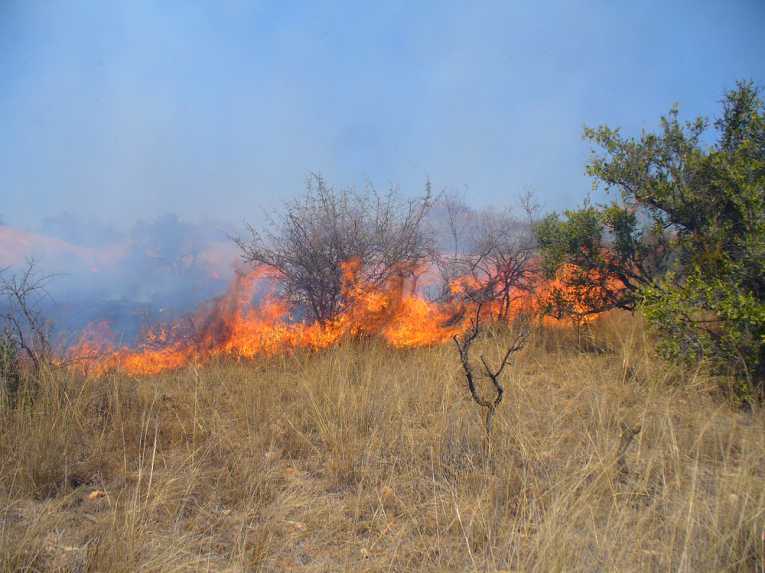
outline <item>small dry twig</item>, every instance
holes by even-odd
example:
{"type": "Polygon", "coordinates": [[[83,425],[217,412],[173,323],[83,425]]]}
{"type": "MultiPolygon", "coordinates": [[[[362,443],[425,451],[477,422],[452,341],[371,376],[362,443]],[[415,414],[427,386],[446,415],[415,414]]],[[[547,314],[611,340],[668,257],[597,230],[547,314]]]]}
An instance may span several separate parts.
{"type": "Polygon", "coordinates": [[[619,446],[617,450],[616,459],[617,466],[620,474],[625,474],[629,471],[626,462],[626,453],[635,437],[640,433],[641,429],[640,425],[632,427],[623,422],[621,425],[621,434],[619,446]]]}

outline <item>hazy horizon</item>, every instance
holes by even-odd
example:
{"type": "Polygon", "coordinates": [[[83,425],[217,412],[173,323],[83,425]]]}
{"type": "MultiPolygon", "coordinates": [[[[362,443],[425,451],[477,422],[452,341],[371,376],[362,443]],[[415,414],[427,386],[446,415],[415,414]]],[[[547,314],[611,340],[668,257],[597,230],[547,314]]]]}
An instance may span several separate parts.
{"type": "Polygon", "coordinates": [[[127,232],[135,222],[173,213],[185,221],[239,225],[302,191],[307,172],[320,171],[334,185],[398,185],[406,195],[420,193],[428,176],[436,189],[460,190],[474,206],[503,205],[522,192],[532,190],[546,209],[574,208],[592,188],[583,171],[589,148],[581,138],[583,125],[619,125],[629,134],[652,128],[676,101],[684,118],[715,114],[721,95],[739,79],[765,80],[761,57],[765,50],[765,5],[758,2],[648,2],[617,6],[607,2],[487,3],[475,8],[456,3],[417,3],[292,5],[270,2],[42,2],[10,0],[0,4],[0,184],[4,198],[0,213],[6,225],[35,231],[64,212],[97,226],[127,232]]]}

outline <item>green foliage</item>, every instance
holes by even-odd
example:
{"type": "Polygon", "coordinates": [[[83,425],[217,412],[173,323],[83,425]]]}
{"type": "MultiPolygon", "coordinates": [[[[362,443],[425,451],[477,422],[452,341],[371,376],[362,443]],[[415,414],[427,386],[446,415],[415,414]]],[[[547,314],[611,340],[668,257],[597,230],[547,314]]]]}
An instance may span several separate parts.
{"type": "Polygon", "coordinates": [[[589,207],[546,218],[536,229],[546,271],[551,275],[564,264],[574,265],[579,269],[564,280],[565,287],[580,286],[588,281],[597,289],[605,282],[609,295],[604,306],[592,309],[594,313],[609,308],[642,309],[661,336],[660,349],[670,358],[681,360],[704,359],[716,372],[734,374],[742,381],[741,389],[762,388],[765,377],[765,156],[765,109],[753,84],[741,81],[722,101],[722,115],[713,123],[718,137],[712,145],[702,143],[710,125],[704,118],[681,124],[676,107],[661,122],[661,133],[644,133],[638,138],[629,138],[608,127],[585,130],[585,137],[602,150],[593,154],[587,169],[597,185],[618,192],[620,198],[608,207],[589,207]]]}
{"type": "Polygon", "coordinates": [[[557,316],[571,314],[570,307],[578,307],[583,314],[597,313],[614,308],[634,310],[639,300],[639,290],[647,284],[646,276],[656,273],[656,269],[665,266],[668,253],[661,236],[641,227],[633,210],[613,204],[607,207],[596,208],[588,205],[577,211],[566,211],[564,220],[555,214],[549,215],[536,226],[536,233],[542,256],[543,270],[548,278],[558,277],[563,285],[553,291],[552,309],[557,316]]]}
{"type": "Polygon", "coordinates": [[[641,308],[662,335],[658,346],[663,354],[677,361],[687,362],[701,356],[717,372],[738,374],[742,382],[737,389],[743,398],[751,398],[757,385],[762,385],[762,371],[765,360],[763,353],[765,338],[765,303],[752,292],[745,292],[727,276],[708,277],[701,268],[695,267],[682,282],[673,274],[669,274],[655,286],[644,289],[645,301],[641,308]]]}

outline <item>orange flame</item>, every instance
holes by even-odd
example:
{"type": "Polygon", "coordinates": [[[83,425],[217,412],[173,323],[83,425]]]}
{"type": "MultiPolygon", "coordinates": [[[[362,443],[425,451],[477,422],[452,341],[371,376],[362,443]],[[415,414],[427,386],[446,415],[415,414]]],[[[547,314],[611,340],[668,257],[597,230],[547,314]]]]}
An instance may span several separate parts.
{"type": "MultiPolygon", "coordinates": [[[[461,277],[448,285],[454,299],[446,302],[429,301],[416,286],[416,279],[424,273],[395,276],[378,286],[360,279],[361,262],[349,261],[342,265],[342,289],[345,306],[335,319],[324,323],[295,321],[286,302],[267,289],[275,273],[262,268],[237,275],[224,296],[203,306],[186,319],[146,333],[138,348],[116,348],[105,324],[100,323],[86,330],[79,344],[70,351],[70,356],[90,374],[98,375],[116,368],[133,375],[154,374],[221,356],[229,356],[248,359],[258,356],[270,356],[300,348],[315,350],[331,347],[345,337],[379,337],[395,348],[414,348],[442,343],[467,330],[476,307],[459,295],[482,285],[472,277],[461,277]],[[251,303],[254,293],[263,286],[268,290],[257,306],[251,303]]],[[[537,313],[541,298],[527,291],[511,300],[510,318],[524,312],[537,313]]],[[[482,308],[488,318],[496,315],[496,303],[492,302],[482,308]]],[[[538,291],[561,286],[554,281],[540,287],[538,291]]]]}

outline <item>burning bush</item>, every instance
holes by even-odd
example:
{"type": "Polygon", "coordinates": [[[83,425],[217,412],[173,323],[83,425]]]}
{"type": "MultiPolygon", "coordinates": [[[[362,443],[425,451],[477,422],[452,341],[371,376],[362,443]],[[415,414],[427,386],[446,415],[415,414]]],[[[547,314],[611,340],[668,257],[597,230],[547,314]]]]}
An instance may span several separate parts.
{"type": "Polygon", "coordinates": [[[380,286],[394,276],[413,276],[418,267],[427,260],[432,250],[431,237],[424,231],[423,221],[431,206],[431,197],[429,187],[423,197],[404,202],[393,189],[382,195],[370,187],[361,191],[350,189],[338,191],[327,185],[322,177],[314,174],[308,178],[306,195],[289,203],[279,218],[270,220],[261,232],[250,226],[250,237],[236,239],[245,261],[274,271],[282,296],[293,305],[306,311],[310,317],[323,324],[337,317],[346,307],[348,302],[343,293],[342,264],[359,260],[358,278],[365,283],[380,286]]]}
{"type": "Polygon", "coordinates": [[[474,211],[456,197],[445,197],[442,202],[446,214],[448,230],[452,245],[440,253],[436,261],[441,273],[447,296],[457,296],[483,306],[489,318],[506,323],[521,306],[527,306],[538,279],[536,260],[536,243],[532,226],[537,211],[530,194],[521,199],[525,217],[518,217],[509,209],[498,211],[474,211]]]}

